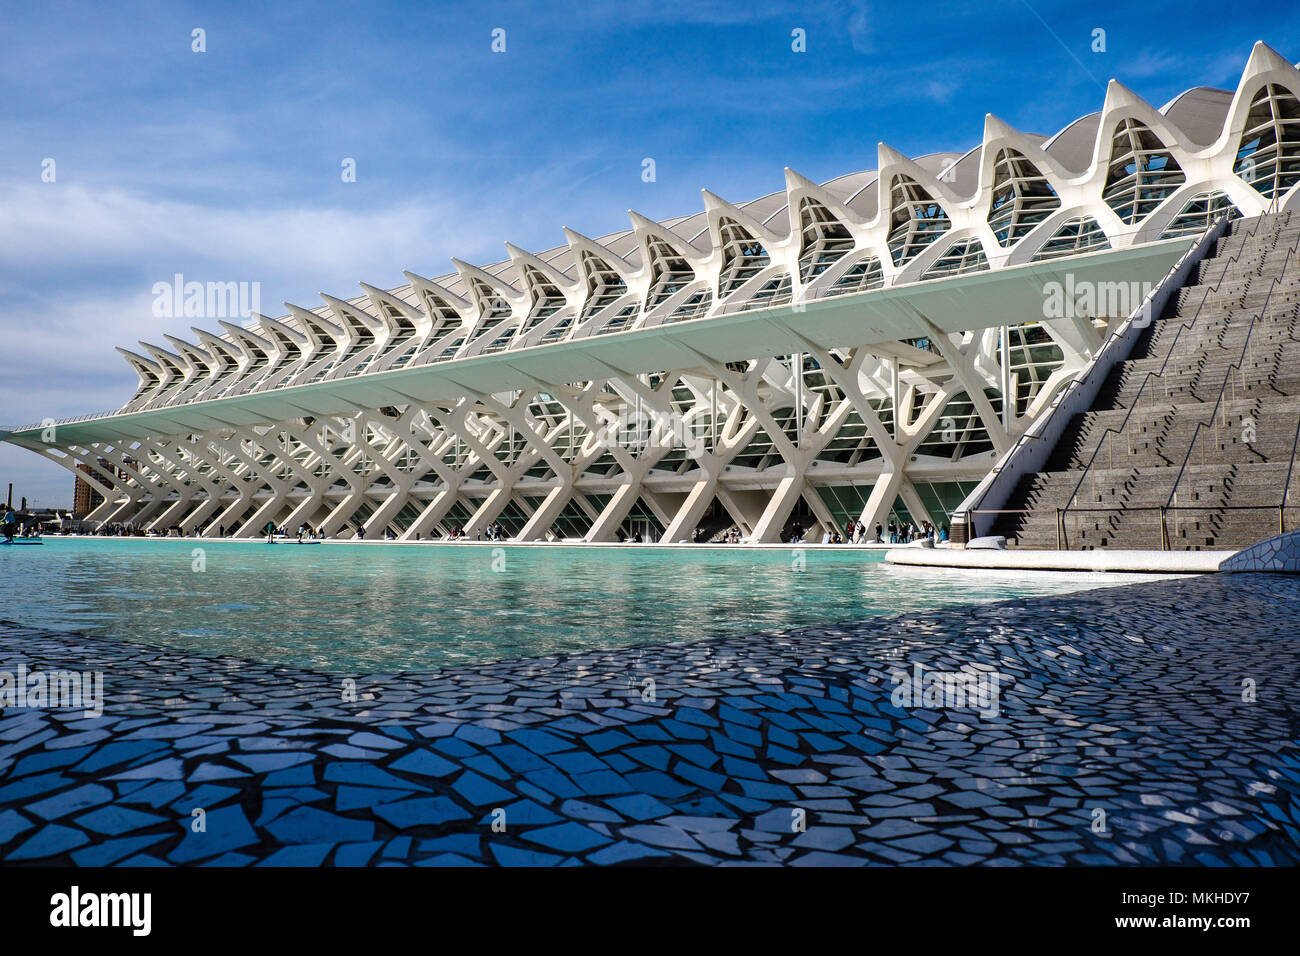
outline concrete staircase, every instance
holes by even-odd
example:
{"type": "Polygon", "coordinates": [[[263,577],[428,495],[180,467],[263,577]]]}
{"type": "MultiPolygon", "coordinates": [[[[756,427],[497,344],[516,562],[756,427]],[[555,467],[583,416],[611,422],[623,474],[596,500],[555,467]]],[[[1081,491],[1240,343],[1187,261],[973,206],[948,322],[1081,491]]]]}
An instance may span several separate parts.
{"type": "Polygon", "coordinates": [[[1287,212],[1235,222],[1136,344],[1128,360],[1116,364],[1089,411],[1073,416],[1041,471],[1023,477],[1013,491],[991,533],[1005,535],[1011,547],[1236,549],[1300,525],[1300,474],[1291,477],[1300,429],[1300,216],[1287,212]]]}

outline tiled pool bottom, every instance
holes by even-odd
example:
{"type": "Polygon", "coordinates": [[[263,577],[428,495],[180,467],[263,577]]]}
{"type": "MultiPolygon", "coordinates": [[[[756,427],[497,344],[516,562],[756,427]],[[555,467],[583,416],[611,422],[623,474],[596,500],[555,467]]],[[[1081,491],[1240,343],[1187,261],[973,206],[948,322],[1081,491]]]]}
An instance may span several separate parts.
{"type": "Polygon", "coordinates": [[[341,676],[179,654],[171,650],[8,627],[0,635],[0,668],[104,670],[108,701],[103,717],[17,707],[0,712],[0,861],[17,863],[281,865],[870,864],[1294,864],[1300,861],[1300,706],[1300,582],[1276,575],[1236,575],[1177,580],[682,645],[616,649],[415,674],[357,676],[357,702],[342,701],[341,676]],[[891,705],[892,672],[917,665],[947,672],[972,664],[1003,675],[999,713],[891,705]],[[1243,701],[1243,681],[1254,681],[1254,701],[1243,701]]]}

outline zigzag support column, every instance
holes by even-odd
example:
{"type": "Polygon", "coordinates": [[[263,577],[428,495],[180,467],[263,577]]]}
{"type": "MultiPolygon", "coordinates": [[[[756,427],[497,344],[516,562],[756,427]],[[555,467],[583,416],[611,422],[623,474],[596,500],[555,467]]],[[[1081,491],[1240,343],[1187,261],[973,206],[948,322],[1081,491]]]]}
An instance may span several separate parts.
{"type": "Polygon", "coordinates": [[[615,540],[618,530],[639,498],[642,490],[639,479],[620,484],[605,506],[596,517],[585,536],[587,542],[607,542],[615,540]]]}
{"type": "MultiPolygon", "coordinates": [[[[670,544],[687,538],[687,534],[694,531],[705,511],[716,497],[721,477],[728,464],[754,437],[760,425],[761,419],[756,408],[747,409],[744,397],[737,386],[740,378],[726,368],[725,364],[696,349],[686,347],[698,358],[705,373],[714,383],[714,389],[725,383],[734,398],[735,405],[729,417],[721,439],[709,453],[694,456],[701,476],[688,492],[684,500],[666,528],[661,543],[670,544]],[[738,425],[743,416],[744,426],[738,425]]],[[[783,434],[772,434],[773,443],[785,438],[783,434]]],[[[757,368],[752,374],[758,375],[757,368]]]]}
{"type": "MultiPolygon", "coordinates": [[[[393,465],[385,453],[386,449],[377,448],[368,438],[369,427],[372,422],[372,412],[363,409],[358,411],[350,420],[355,430],[354,449],[342,459],[345,466],[352,472],[351,464],[363,457],[368,457],[372,464],[369,472],[359,477],[364,478],[375,471],[383,472],[395,488],[400,488],[405,477],[393,465]]],[[[353,490],[332,510],[321,526],[330,534],[349,521],[365,502],[367,497],[365,486],[353,486],[353,490]]],[[[381,416],[373,419],[377,431],[384,427],[388,420],[381,416]]],[[[364,533],[368,525],[364,524],[360,527],[364,533]]]]}
{"type": "MultiPolygon", "coordinates": [[[[455,438],[435,426],[428,410],[422,408],[422,414],[427,424],[422,426],[429,437],[429,443],[419,440],[412,430],[411,448],[420,458],[424,465],[435,472],[443,484],[405,532],[400,536],[400,540],[416,540],[439,524],[458,499],[460,486],[467,472],[462,472],[447,466],[441,456],[454,446],[455,438]]],[[[472,402],[468,399],[462,399],[456,409],[472,402]]],[[[456,410],[448,410],[449,415],[456,410]]]]}
{"type": "Polygon", "coordinates": [[[194,505],[197,494],[192,484],[197,484],[208,498],[216,494],[215,486],[202,475],[197,467],[189,463],[180,450],[179,443],[174,441],[169,447],[161,440],[150,440],[143,443],[158,457],[171,463],[177,474],[175,485],[178,495],[177,501],[173,502],[147,526],[149,530],[165,530],[178,524],[180,520],[194,505]]]}
{"type": "MultiPolygon", "coordinates": [[[[281,423],[260,434],[246,429],[229,429],[264,452],[270,452],[274,460],[272,465],[265,466],[259,461],[251,465],[245,463],[244,467],[252,474],[261,475],[271,492],[270,504],[276,508],[286,507],[291,486],[291,481],[276,477],[281,469],[287,468],[304,480],[310,481],[312,477],[306,467],[295,461],[282,442],[281,435],[292,435],[288,423],[281,423]],[[270,476],[265,472],[268,466],[271,471],[270,476]],[[264,443],[269,435],[271,440],[264,443]]],[[[216,532],[233,531],[227,536],[247,538],[259,535],[266,523],[260,521],[259,516],[270,514],[265,504],[252,516],[232,529],[223,529],[227,514],[236,513],[234,509],[241,506],[239,498],[245,497],[241,507],[245,510],[256,493],[256,489],[249,489],[238,472],[225,467],[218,457],[211,462],[215,469],[225,472],[232,487],[244,486],[248,493],[246,497],[241,495],[223,513],[208,523],[208,536],[215,536],[216,532]]],[[[200,509],[196,516],[201,520],[209,516],[213,509],[200,509]]],[[[245,461],[241,456],[234,456],[241,462],[245,461]]]]}
{"type": "MultiPolygon", "coordinates": [[[[605,448],[599,442],[595,442],[593,447],[585,451],[580,451],[573,462],[564,462],[565,468],[557,471],[562,483],[550,491],[517,536],[518,540],[535,540],[543,538],[551,526],[574,496],[577,477],[604,454],[605,448]]],[[[600,391],[600,382],[590,382],[576,395],[561,395],[557,389],[554,393],[557,401],[571,416],[586,426],[589,435],[600,426],[592,404],[591,395],[600,391]]]]}
{"type": "Polygon", "coordinates": [[[1004,455],[1013,442],[1004,426],[1000,416],[995,412],[984,391],[986,383],[975,369],[975,361],[978,355],[976,344],[976,333],[965,333],[960,344],[938,330],[926,319],[922,317],[940,354],[948,361],[954,376],[965,390],[990,438],[999,456],[1004,455]]]}
{"type": "Polygon", "coordinates": [[[402,471],[395,463],[408,453],[420,456],[412,444],[410,425],[419,412],[418,405],[411,405],[394,420],[378,414],[376,426],[392,437],[383,457],[391,474],[396,476],[393,480],[393,489],[363,526],[368,537],[375,531],[382,531],[410,500],[412,493],[411,489],[416,477],[413,471],[402,471]]]}
{"type": "MultiPolygon", "coordinates": [[[[447,426],[467,448],[471,454],[467,459],[467,465],[471,463],[488,467],[497,483],[488,490],[487,495],[475,506],[467,493],[468,487],[462,482],[461,495],[467,507],[474,507],[471,515],[461,529],[465,536],[479,537],[510,503],[517,473],[502,463],[493,451],[492,446],[473,433],[469,426],[469,415],[457,421],[448,421],[447,426]]],[[[495,442],[500,443],[500,435],[495,442]]]]}
{"type": "Polygon", "coordinates": [[[197,509],[197,519],[192,515],[186,521],[192,521],[195,526],[204,521],[208,522],[199,534],[203,537],[224,537],[227,530],[224,522],[225,516],[233,505],[225,502],[225,494],[227,489],[235,492],[235,501],[247,500],[244,496],[247,492],[236,470],[230,467],[222,459],[222,451],[229,452],[214,433],[202,433],[199,438],[207,451],[211,453],[208,461],[211,471],[219,475],[223,480],[222,494],[214,501],[209,502],[213,507],[197,509]]]}
{"type": "Polygon", "coordinates": [[[675,510],[669,507],[663,500],[661,495],[653,490],[648,486],[643,486],[639,497],[658,521],[666,528],[671,524],[675,510]]]}
{"type": "Polygon", "coordinates": [[[103,503],[83,517],[83,521],[93,521],[91,516],[112,503],[111,499],[117,494],[117,478],[95,464],[83,460],[75,448],[80,446],[57,447],[47,444],[23,444],[30,450],[65,468],[86,483],[104,499],[103,503]],[[83,463],[88,464],[100,476],[109,479],[107,484],[97,479],[95,473],[88,474],[77,467],[83,463]]]}
{"type": "MultiPolygon", "coordinates": [[[[516,482],[539,459],[545,462],[560,482],[548,491],[541,505],[531,513],[514,540],[534,540],[542,538],[571,496],[578,468],[576,462],[570,463],[554,450],[554,442],[566,425],[557,425],[548,432],[541,423],[537,423],[526,414],[525,394],[531,398],[536,392],[522,392],[512,403],[503,403],[486,396],[480,398],[483,406],[509,425],[514,427],[516,436],[525,440],[525,450],[507,470],[509,491],[503,500],[492,501],[494,515],[483,524],[492,521],[508,503],[516,482]]],[[[572,409],[566,402],[561,389],[548,386],[555,401],[572,414],[572,409]]],[[[529,510],[523,502],[518,502],[525,511],[529,510]]]]}
{"type": "Polygon", "coordinates": [[[538,460],[543,460],[555,475],[560,484],[552,486],[538,506],[533,509],[526,501],[518,501],[519,507],[530,515],[514,540],[541,540],[569,502],[576,500],[584,512],[590,513],[591,507],[576,491],[578,478],[607,451],[606,446],[594,440],[599,425],[591,399],[592,393],[600,391],[598,385],[592,381],[576,397],[556,386],[546,386],[554,402],[566,410],[566,422],[557,425],[547,432],[544,426],[536,429],[525,414],[525,404],[521,399],[508,407],[489,401],[489,407],[496,409],[501,417],[516,428],[518,435],[524,439],[527,448],[513,468],[514,475],[522,475],[538,460]],[[571,463],[554,448],[559,435],[577,419],[588,431],[584,444],[571,463]]]}
{"type": "MultiPolygon", "coordinates": [[[[825,528],[829,531],[834,523],[818,497],[808,484],[807,473],[818,455],[843,424],[853,406],[849,400],[843,399],[832,408],[821,427],[812,427],[819,417],[826,400],[824,394],[818,394],[807,412],[802,405],[796,405],[796,414],[803,418],[804,424],[801,430],[804,439],[796,446],[791,446],[792,459],[787,460],[788,474],[782,481],[753,530],[753,536],[763,543],[779,541],[782,528],[800,497],[804,498],[825,528]]],[[[802,357],[791,361],[791,373],[795,376],[803,376],[802,357]]]]}
{"type": "Polygon", "coordinates": [[[325,493],[332,485],[336,476],[346,481],[355,476],[339,467],[338,459],[325,448],[323,441],[319,442],[314,438],[315,432],[330,426],[323,425],[324,419],[304,413],[304,417],[311,417],[312,423],[308,425],[281,423],[279,430],[285,433],[291,441],[308,450],[311,455],[301,466],[308,489],[308,496],[288,514],[283,523],[291,530],[311,520],[325,504],[325,493]],[[319,468],[323,468],[326,474],[319,476],[314,473],[319,468]]]}
{"type": "MultiPolygon", "coordinates": [[[[615,434],[615,440],[607,442],[608,449],[624,473],[625,479],[594,521],[585,538],[589,542],[614,541],[618,530],[642,493],[644,477],[653,464],[667,454],[668,448],[662,445],[654,449],[647,448],[639,457],[622,447],[615,434]]],[[[664,393],[665,389],[670,393],[673,384],[678,380],[676,376],[667,375],[659,387],[653,388],[636,376],[623,373],[617,385],[634,393],[654,411],[665,415],[672,412],[664,393]]]]}
{"type": "MultiPolygon", "coordinates": [[[[277,478],[265,478],[271,491],[271,497],[256,510],[241,526],[234,537],[247,538],[259,536],[268,523],[274,523],[274,517],[282,512],[288,505],[290,490],[293,486],[292,480],[277,478]]],[[[290,456],[280,454],[278,441],[273,445],[268,445],[266,449],[274,456],[275,463],[271,473],[277,476],[282,469],[289,467],[290,456]]],[[[256,439],[251,439],[260,447],[262,439],[272,432],[268,430],[256,439]]]]}
{"type": "Polygon", "coordinates": [[[285,460],[278,450],[278,434],[274,443],[263,442],[267,433],[258,433],[250,428],[229,426],[230,438],[212,438],[219,447],[231,452],[231,457],[240,463],[234,468],[226,468],[232,484],[237,490],[237,499],[214,519],[220,528],[228,522],[235,522],[225,529],[226,537],[247,538],[258,536],[265,526],[267,515],[282,508],[287,500],[290,483],[278,477],[278,472],[285,467],[285,460]],[[270,495],[269,500],[255,509],[253,514],[244,519],[243,514],[264,490],[270,495]],[[268,452],[272,458],[271,464],[266,464],[261,460],[268,452]],[[237,442],[233,450],[227,445],[227,441],[237,442]],[[251,445],[252,451],[245,450],[244,444],[251,445]]]}
{"type": "MultiPolygon", "coordinates": [[[[435,417],[439,424],[463,443],[473,455],[475,464],[481,464],[490,470],[498,483],[473,513],[462,529],[465,536],[478,536],[501,512],[509,503],[514,481],[514,473],[501,462],[489,447],[468,428],[470,411],[479,406],[476,401],[473,406],[466,406],[457,414],[444,417],[435,417]]],[[[460,490],[465,491],[463,483],[460,490]]]]}
{"type": "Polygon", "coordinates": [[[859,522],[872,529],[876,523],[881,523],[897,498],[905,480],[905,464],[913,449],[930,429],[950,396],[946,390],[941,389],[922,413],[921,419],[909,429],[900,422],[895,408],[896,429],[900,430],[899,437],[904,439],[903,446],[885,427],[874,407],[868,401],[859,384],[863,366],[868,358],[877,358],[867,348],[852,349],[847,363],[838,362],[827,350],[805,340],[809,351],[817,360],[826,374],[845,396],[846,400],[858,414],[882,457],[882,471],[875,482],[859,517],[859,522]]]}
{"type": "Polygon", "coordinates": [[[341,416],[324,416],[316,418],[305,412],[312,420],[311,426],[293,427],[286,424],[279,427],[316,456],[315,465],[308,462],[304,469],[310,468],[312,473],[304,473],[303,479],[309,486],[309,495],[283,522],[289,529],[304,522],[318,511],[336,479],[341,479],[349,486],[342,500],[330,510],[320,523],[320,531],[326,535],[332,534],[348,520],[364,500],[365,480],[352,466],[368,452],[378,468],[391,476],[396,474],[366,440],[364,433],[365,423],[361,411],[354,417],[344,417],[348,424],[340,428],[336,424],[341,416]],[[348,431],[353,432],[348,445],[339,453],[327,447],[324,436],[330,430],[346,438],[348,431]],[[322,466],[327,473],[323,476],[316,476],[313,470],[322,466]],[[314,440],[313,433],[319,427],[322,441],[314,440]],[[363,431],[360,435],[355,434],[358,427],[363,431]]]}
{"type": "MultiPolygon", "coordinates": [[[[544,539],[551,526],[572,498],[576,475],[579,469],[579,463],[576,459],[573,463],[565,461],[562,467],[555,472],[560,482],[549,491],[516,536],[516,540],[525,541],[544,539]]],[[[572,416],[576,417],[572,405],[556,395],[557,402],[566,408],[572,416]]]]}
{"type": "MultiPolygon", "coordinates": [[[[126,497],[126,501],[116,502],[116,506],[106,510],[107,514],[100,520],[100,524],[125,523],[124,516],[135,513],[146,493],[145,476],[128,466],[121,451],[102,443],[97,443],[87,450],[95,455],[96,460],[92,467],[107,475],[111,474],[118,492],[126,497]],[[97,464],[100,457],[114,465],[121,471],[127,471],[128,475],[124,478],[118,473],[109,472],[97,464]]],[[[111,504],[107,498],[101,508],[111,504]]],[[[91,514],[96,515],[100,509],[96,509],[91,514]]]]}
{"type": "Polygon", "coordinates": [[[248,533],[241,533],[252,521],[243,519],[243,514],[254,500],[259,487],[252,479],[260,480],[274,494],[283,484],[267,473],[258,460],[261,448],[260,443],[247,437],[245,430],[231,427],[231,439],[213,437],[209,442],[230,453],[232,459],[240,462],[235,468],[225,467],[237,492],[236,500],[214,518],[218,526],[228,532],[227,537],[250,537],[248,533]],[[243,447],[244,441],[253,444],[253,452],[246,451],[243,447]],[[226,442],[235,441],[233,450],[226,442]],[[233,522],[229,527],[225,527],[228,522],[233,522]]]}
{"type": "MultiPolygon", "coordinates": [[[[184,516],[179,524],[182,534],[188,537],[203,525],[205,521],[221,507],[223,491],[221,485],[217,484],[214,489],[216,493],[199,503],[197,507],[184,516]]],[[[210,471],[214,472],[218,471],[213,462],[208,460],[210,471]]]]}
{"type": "Polygon", "coordinates": [[[129,517],[128,524],[146,530],[152,525],[155,515],[168,506],[167,496],[173,486],[173,481],[168,477],[162,476],[156,471],[152,471],[148,480],[152,490],[145,491],[135,502],[136,507],[129,517]]]}
{"type": "Polygon", "coordinates": [[[714,462],[701,462],[701,469],[706,475],[693,485],[679,509],[673,517],[662,538],[662,543],[668,544],[684,539],[688,530],[693,531],[709,505],[715,497],[718,484],[718,474],[723,466],[714,462]]]}
{"type": "Polygon", "coordinates": [[[149,463],[150,473],[159,476],[158,488],[154,497],[156,507],[152,508],[144,530],[156,531],[170,527],[166,519],[182,513],[190,507],[195,495],[194,478],[190,470],[178,456],[167,451],[165,438],[147,438],[140,441],[138,450],[149,463]],[[174,501],[170,500],[172,493],[176,496],[174,501]]]}
{"type": "Polygon", "coordinates": [[[108,480],[112,492],[103,496],[104,500],[85,516],[84,520],[102,527],[126,505],[130,504],[131,490],[115,471],[104,468],[99,462],[108,460],[101,454],[99,443],[94,443],[88,447],[76,446],[67,449],[79,462],[108,480]]]}
{"type": "MultiPolygon", "coordinates": [[[[757,385],[764,363],[760,363],[755,369],[743,376],[738,376],[724,368],[718,368],[715,373],[740,399],[762,426],[772,441],[773,447],[783,460],[786,473],[780,480],[765,509],[753,528],[752,536],[761,543],[779,542],[782,528],[804,490],[805,472],[811,459],[808,453],[795,445],[775,421],[764,402],[757,393],[757,385]]],[[[802,416],[805,410],[797,407],[795,414],[802,416]]]]}
{"type": "Polygon", "coordinates": [[[707,508],[718,495],[719,483],[727,465],[753,440],[760,426],[758,418],[747,410],[743,402],[735,395],[735,403],[714,451],[695,458],[701,476],[693,486],[666,528],[662,541],[667,544],[687,539],[689,533],[694,531],[707,508]]]}
{"type": "MultiPolygon", "coordinates": [[[[302,483],[308,487],[307,500],[311,500],[314,478],[312,460],[316,453],[299,441],[295,449],[295,442],[286,422],[271,424],[260,436],[270,439],[267,447],[275,457],[274,471],[277,475],[283,470],[288,470],[291,476],[279,479],[284,483],[284,493],[276,498],[280,511],[291,509],[278,523],[289,528],[297,527],[291,521],[293,514],[299,509],[292,505],[292,499],[297,493],[297,484],[302,483]],[[307,460],[299,461],[295,456],[295,451],[300,448],[309,452],[307,460]]],[[[254,533],[259,533],[256,516],[248,523],[254,526],[254,533]]]]}
{"type": "Polygon", "coordinates": [[[165,506],[165,498],[173,484],[173,478],[156,467],[155,463],[146,459],[142,444],[138,443],[130,449],[114,448],[100,451],[101,455],[124,471],[129,471],[128,484],[128,501],[109,517],[108,521],[116,521],[135,527],[144,528],[152,515],[165,506]],[[133,469],[127,465],[128,450],[137,466],[133,469]]]}
{"type": "Polygon", "coordinates": [[[904,480],[904,472],[900,469],[891,469],[881,473],[873,487],[858,519],[869,528],[873,528],[878,523],[883,525],[898,496],[904,480]]]}
{"type": "Polygon", "coordinates": [[[764,498],[763,493],[732,490],[723,483],[719,483],[716,492],[716,498],[730,516],[744,537],[751,538],[766,506],[760,499],[764,498]]]}
{"type": "Polygon", "coordinates": [[[377,410],[363,409],[360,416],[363,436],[367,434],[367,424],[376,432],[376,440],[383,443],[382,447],[368,437],[364,438],[363,446],[370,455],[373,463],[371,473],[378,471],[388,478],[392,490],[379,504],[374,513],[362,526],[363,531],[368,532],[372,526],[382,529],[386,526],[388,519],[399,511],[404,504],[413,476],[401,471],[396,462],[406,450],[391,428],[392,420],[377,410]]]}
{"type": "Polygon", "coordinates": [[[354,430],[351,447],[345,450],[341,456],[334,456],[338,464],[338,470],[348,482],[349,489],[339,503],[332,508],[320,525],[324,535],[333,535],[349,521],[366,499],[366,475],[358,474],[353,466],[362,458],[368,456],[377,468],[392,476],[392,472],[380,463],[381,456],[366,438],[366,421],[363,412],[359,411],[347,419],[354,430]]]}

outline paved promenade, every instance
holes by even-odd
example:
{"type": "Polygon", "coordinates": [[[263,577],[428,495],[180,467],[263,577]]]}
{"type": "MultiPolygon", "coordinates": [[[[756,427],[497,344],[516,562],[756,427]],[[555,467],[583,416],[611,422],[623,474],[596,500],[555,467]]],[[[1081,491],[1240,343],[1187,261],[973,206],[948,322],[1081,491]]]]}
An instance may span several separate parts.
{"type": "Polygon", "coordinates": [[[0,715],[0,859],[8,864],[197,865],[949,864],[1292,865],[1300,862],[1300,631],[1300,585],[1294,577],[1253,574],[1208,576],[688,644],[613,650],[400,675],[315,673],[0,624],[0,668],[33,692],[35,674],[102,671],[106,698],[102,715],[8,703],[0,715]]]}

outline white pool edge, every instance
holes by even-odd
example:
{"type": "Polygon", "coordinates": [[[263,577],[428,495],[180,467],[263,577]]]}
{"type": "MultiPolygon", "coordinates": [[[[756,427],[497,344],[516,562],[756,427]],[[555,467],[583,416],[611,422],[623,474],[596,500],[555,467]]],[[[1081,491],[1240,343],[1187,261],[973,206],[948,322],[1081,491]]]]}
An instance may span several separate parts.
{"type": "Polygon", "coordinates": [[[1024,549],[957,549],[894,548],[888,550],[885,556],[886,564],[917,567],[1013,570],[1078,571],[1174,574],[1197,574],[1218,572],[1221,563],[1237,552],[1229,550],[1217,551],[1149,551],[1130,549],[1067,551],[1024,549]]]}

